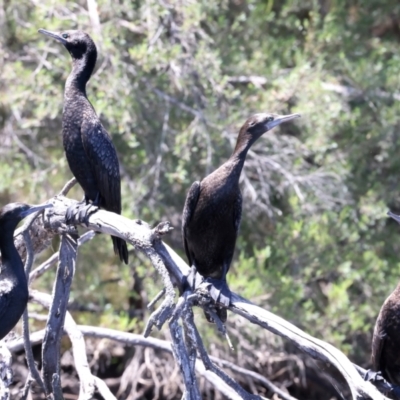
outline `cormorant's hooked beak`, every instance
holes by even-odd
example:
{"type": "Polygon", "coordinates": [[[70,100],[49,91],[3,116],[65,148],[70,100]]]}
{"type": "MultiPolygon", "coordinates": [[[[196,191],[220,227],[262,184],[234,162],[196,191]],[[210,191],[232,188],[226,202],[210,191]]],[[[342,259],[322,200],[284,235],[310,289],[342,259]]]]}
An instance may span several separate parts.
{"type": "Polygon", "coordinates": [[[399,223],[400,223],[400,215],[394,214],[393,212],[389,211],[388,210],[387,215],[392,218],[399,223]]]}
{"type": "Polygon", "coordinates": [[[50,204],[46,203],[48,204],[35,205],[31,206],[28,210],[26,210],[21,213],[21,217],[24,218],[32,213],[40,211],[44,209],[51,208],[53,207],[53,204],[50,204]]]}
{"type": "Polygon", "coordinates": [[[39,29],[38,32],[51,37],[62,43],[64,45],[68,44],[67,43],[67,42],[59,33],[53,32],[43,29],[39,29]]]}
{"type": "Polygon", "coordinates": [[[274,118],[273,120],[268,122],[267,125],[268,130],[269,130],[285,122],[301,117],[301,115],[296,113],[297,114],[283,115],[279,115],[275,117],[274,118]]]}

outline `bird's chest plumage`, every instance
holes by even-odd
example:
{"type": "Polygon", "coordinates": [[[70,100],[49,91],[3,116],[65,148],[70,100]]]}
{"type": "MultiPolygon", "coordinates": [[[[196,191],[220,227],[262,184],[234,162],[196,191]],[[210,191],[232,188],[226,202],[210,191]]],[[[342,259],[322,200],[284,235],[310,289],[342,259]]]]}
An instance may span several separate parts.
{"type": "Polygon", "coordinates": [[[201,274],[205,276],[220,277],[224,266],[229,267],[234,251],[237,234],[237,228],[240,221],[241,207],[241,195],[240,190],[237,184],[232,184],[216,179],[208,179],[214,177],[208,177],[201,182],[200,195],[193,216],[187,228],[187,238],[191,252],[197,268],[201,274]]]}
{"type": "Polygon", "coordinates": [[[82,139],[82,125],[85,118],[89,118],[92,111],[90,106],[85,98],[79,98],[72,100],[66,99],[64,106],[62,126],[63,138],[63,144],[67,160],[71,171],[78,181],[85,193],[86,197],[94,201],[97,195],[98,191],[94,168],[85,150],[82,139]]]}
{"type": "Polygon", "coordinates": [[[240,196],[240,190],[225,190],[228,188],[220,187],[213,187],[212,190],[205,190],[202,186],[199,199],[197,204],[192,224],[200,230],[204,229],[223,230],[228,231],[234,228],[234,214],[238,196],[240,196]],[[227,229],[222,229],[224,227],[227,229]]]}

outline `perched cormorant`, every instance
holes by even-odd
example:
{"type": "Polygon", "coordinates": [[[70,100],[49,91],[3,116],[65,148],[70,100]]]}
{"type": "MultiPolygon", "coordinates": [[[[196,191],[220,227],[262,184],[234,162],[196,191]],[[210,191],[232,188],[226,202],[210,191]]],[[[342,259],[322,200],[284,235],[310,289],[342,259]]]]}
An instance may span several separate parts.
{"type": "MultiPolygon", "coordinates": [[[[63,115],[62,120],[63,144],[70,169],[83,189],[85,194],[84,202],[86,207],[81,208],[78,216],[81,222],[87,222],[87,218],[93,211],[93,206],[98,206],[121,215],[121,194],[119,164],[115,148],[108,133],[101,123],[93,107],[86,96],[86,84],[89,80],[96,64],[97,52],[95,44],[87,33],[77,30],[71,30],[58,33],[40,29],[40,33],[47,35],[62,43],[69,52],[72,58],[72,69],[65,86],[63,115]]],[[[112,237],[115,252],[124,262],[128,264],[128,252],[126,242],[118,237],[112,237]]],[[[68,210],[66,217],[67,221],[75,221],[74,211],[68,210]]]]}
{"type": "Polygon", "coordinates": [[[391,383],[395,385],[400,385],[400,282],[397,287],[385,301],[380,311],[375,325],[372,342],[372,354],[371,358],[372,364],[372,369],[377,372],[381,372],[383,377],[391,383]]]}
{"type": "MultiPolygon", "coordinates": [[[[299,113],[284,116],[265,113],[261,113],[250,116],[240,130],[234,151],[230,158],[220,167],[202,180],[193,183],[187,196],[183,212],[182,233],[185,251],[192,270],[188,277],[189,285],[194,286],[196,270],[206,279],[211,297],[217,302],[229,307],[230,299],[230,291],[227,285],[226,276],[232,260],[242,212],[242,198],[239,186],[239,180],[248,150],[256,140],[266,132],[283,123],[299,117],[299,113]]],[[[226,321],[226,310],[222,308],[217,308],[217,313],[222,321],[226,321]]],[[[206,314],[206,318],[210,321],[210,316],[206,314]]]]}
{"type": "MultiPolygon", "coordinates": [[[[371,357],[372,365],[372,369],[377,372],[381,372],[383,377],[391,383],[395,385],[400,385],[400,282],[395,289],[385,301],[381,308],[375,325],[372,342],[372,352],[371,357]]],[[[395,220],[400,223],[400,216],[389,211],[388,215],[395,220]]]]}
{"type": "Polygon", "coordinates": [[[28,215],[32,213],[53,206],[50,204],[36,206],[20,203],[11,203],[0,209],[0,245],[1,257],[0,280],[0,339],[4,338],[11,330],[15,326],[25,310],[28,300],[28,286],[23,264],[19,254],[14,244],[13,234],[15,229],[20,221],[28,215]]]}

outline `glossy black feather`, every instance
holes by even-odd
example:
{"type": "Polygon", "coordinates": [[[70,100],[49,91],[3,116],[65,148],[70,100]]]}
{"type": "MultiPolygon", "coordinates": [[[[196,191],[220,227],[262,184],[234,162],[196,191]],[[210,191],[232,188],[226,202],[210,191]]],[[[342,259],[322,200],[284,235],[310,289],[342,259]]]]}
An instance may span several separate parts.
{"type": "MultiPolygon", "coordinates": [[[[86,96],[86,84],[90,78],[96,63],[97,53],[96,47],[89,35],[81,31],[66,31],[59,34],[41,30],[39,31],[53,37],[64,45],[70,53],[73,61],[72,71],[67,80],[65,88],[63,116],[62,121],[63,143],[69,167],[84,191],[86,202],[91,201],[97,205],[109,211],[121,214],[121,195],[119,163],[115,148],[108,133],[101,123],[93,107],[86,96]]],[[[112,237],[115,253],[119,255],[121,260],[128,264],[128,252],[126,242],[120,238],[112,237]]]]}

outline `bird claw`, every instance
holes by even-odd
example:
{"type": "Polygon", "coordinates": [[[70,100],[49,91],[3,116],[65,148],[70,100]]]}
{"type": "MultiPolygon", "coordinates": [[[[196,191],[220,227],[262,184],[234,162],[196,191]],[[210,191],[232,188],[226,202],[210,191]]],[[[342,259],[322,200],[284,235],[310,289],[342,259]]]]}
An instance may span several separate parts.
{"type": "Polygon", "coordinates": [[[384,381],[384,379],[380,371],[377,372],[372,370],[368,370],[365,375],[364,378],[365,381],[371,382],[384,381]]]}
{"type": "Polygon", "coordinates": [[[225,307],[229,307],[230,303],[231,296],[231,292],[229,288],[225,279],[206,278],[204,281],[204,286],[208,291],[211,297],[215,302],[216,304],[220,304],[225,307]]]}
{"type": "Polygon", "coordinates": [[[88,205],[82,202],[73,205],[67,208],[66,214],[65,216],[66,224],[69,225],[85,224],[88,228],[89,224],[89,217],[93,214],[98,211],[99,208],[97,206],[90,203],[88,205]]]}
{"type": "Polygon", "coordinates": [[[195,266],[192,266],[189,271],[188,275],[184,277],[186,281],[183,285],[184,287],[184,292],[186,288],[187,288],[193,291],[193,292],[203,284],[204,280],[204,279],[198,272],[197,274],[197,270],[195,266]]]}
{"type": "Polygon", "coordinates": [[[196,288],[201,291],[206,291],[215,302],[213,305],[209,304],[208,309],[204,308],[204,313],[206,318],[208,322],[212,323],[216,322],[215,318],[213,314],[217,316],[222,323],[225,323],[227,320],[227,312],[226,307],[229,307],[230,303],[231,293],[225,279],[206,278],[202,284],[196,288]],[[220,304],[224,307],[219,307],[220,304]],[[209,312],[212,310],[212,313],[209,312]]]}

